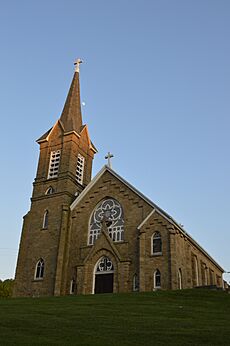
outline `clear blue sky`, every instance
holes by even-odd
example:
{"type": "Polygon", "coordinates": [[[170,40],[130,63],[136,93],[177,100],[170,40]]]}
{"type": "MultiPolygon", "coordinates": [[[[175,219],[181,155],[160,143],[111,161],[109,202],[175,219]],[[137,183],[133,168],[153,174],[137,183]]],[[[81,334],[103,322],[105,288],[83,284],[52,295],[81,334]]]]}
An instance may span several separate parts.
{"type": "MultiPolygon", "coordinates": [[[[113,167],[117,172],[171,215],[212,255],[226,271],[230,271],[230,226],[229,222],[230,208],[230,163],[229,159],[230,137],[230,2],[222,0],[120,0],[116,1],[102,0],[25,1],[9,0],[1,3],[0,20],[0,32],[1,52],[0,56],[1,156],[0,180],[1,186],[0,251],[0,279],[13,277],[22,224],[22,217],[29,210],[32,185],[36,170],[39,148],[35,140],[54,124],[61,114],[73,73],[73,62],[78,56],[85,60],[81,67],[81,90],[84,122],[88,124],[91,137],[99,151],[94,160],[94,175],[105,163],[104,156],[109,150],[114,154],[113,167]]],[[[230,280],[230,276],[225,275],[225,279],[230,280]]]]}

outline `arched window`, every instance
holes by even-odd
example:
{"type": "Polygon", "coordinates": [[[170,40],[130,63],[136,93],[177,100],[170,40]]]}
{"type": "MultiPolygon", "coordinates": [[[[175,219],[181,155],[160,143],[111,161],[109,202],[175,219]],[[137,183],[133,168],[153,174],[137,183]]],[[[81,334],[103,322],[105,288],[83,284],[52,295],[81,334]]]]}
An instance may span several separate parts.
{"type": "Polygon", "coordinates": [[[106,227],[109,235],[111,239],[115,242],[119,242],[124,240],[124,221],[123,210],[119,202],[111,198],[107,198],[98,204],[91,216],[90,220],[89,229],[88,244],[93,245],[101,232],[102,224],[106,227]]]}
{"type": "Polygon", "coordinates": [[[198,265],[198,261],[196,256],[194,254],[192,257],[192,273],[193,285],[194,287],[199,286],[199,280],[198,265]]]}
{"type": "Polygon", "coordinates": [[[158,268],[154,273],[154,281],[153,283],[154,289],[158,289],[161,288],[161,274],[158,268]]]}
{"type": "Polygon", "coordinates": [[[179,268],[178,273],[178,289],[182,289],[182,273],[181,268],[179,268]]]}
{"type": "Polygon", "coordinates": [[[112,261],[107,257],[104,256],[97,262],[95,274],[106,273],[110,272],[110,273],[114,271],[114,269],[112,261]]]}
{"type": "Polygon", "coordinates": [[[45,194],[48,195],[53,194],[54,193],[54,189],[51,185],[46,191],[45,194]]]}
{"type": "Polygon", "coordinates": [[[133,291],[138,291],[138,278],[137,274],[134,274],[133,279],[133,291]]]}
{"type": "Polygon", "coordinates": [[[75,279],[72,279],[70,282],[70,294],[74,294],[75,290],[75,288],[76,284],[75,279]]]}
{"type": "Polygon", "coordinates": [[[211,269],[209,269],[210,283],[210,285],[214,285],[214,271],[211,269]]]}
{"type": "Polygon", "coordinates": [[[205,266],[205,285],[208,285],[208,268],[209,267],[205,266]]]}
{"type": "Polygon", "coordinates": [[[201,277],[202,285],[204,286],[208,284],[208,275],[207,271],[208,269],[205,263],[203,262],[201,262],[201,277]]]}
{"type": "Polygon", "coordinates": [[[152,236],[152,254],[156,255],[157,254],[162,254],[162,243],[161,236],[159,232],[155,232],[152,236]]]}
{"type": "Polygon", "coordinates": [[[42,279],[44,275],[44,261],[41,257],[41,260],[40,258],[36,265],[35,272],[35,279],[42,279]]]}
{"type": "Polygon", "coordinates": [[[43,216],[43,221],[42,228],[45,229],[48,227],[48,218],[49,214],[48,210],[46,210],[43,216]]]}

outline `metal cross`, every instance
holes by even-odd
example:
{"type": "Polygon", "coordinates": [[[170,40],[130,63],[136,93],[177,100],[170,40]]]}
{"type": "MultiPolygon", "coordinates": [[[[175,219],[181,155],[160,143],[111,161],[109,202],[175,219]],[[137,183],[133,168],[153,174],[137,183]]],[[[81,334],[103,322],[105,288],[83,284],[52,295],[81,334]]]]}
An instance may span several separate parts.
{"type": "Polygon", "coordinates": [[[82,60],[78,58],[74,63],[75,67],[75,72],[78,72],[79,73],[80,68],[80,64],[84,62],[82,60]]]}
{"type": "Polygon", "coordinates": [[[109,151],[108,153],[105,157],[106,160],[107,158],[108,162],[108,167],[111,168],[112,168],[111,162],[111,158],[114,157],[113,154],[112,155],[109,151]]]}

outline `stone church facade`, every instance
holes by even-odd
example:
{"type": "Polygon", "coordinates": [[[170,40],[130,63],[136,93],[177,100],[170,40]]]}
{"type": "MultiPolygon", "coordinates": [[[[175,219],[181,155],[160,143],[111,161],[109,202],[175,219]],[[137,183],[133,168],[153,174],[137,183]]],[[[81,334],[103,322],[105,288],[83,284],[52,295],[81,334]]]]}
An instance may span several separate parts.
{"type": "Polygon", "coordinates": [[[82,124],[79,77],[79,59],[61,116],[53,127],[37,140],[41,148],[36,177],[34,182],[30,210],[24,218],[16,272],[14,296],[42,296],[115,292],[148,291],[163,289],[178,289],[209,285],[221,287],[223,270],[209,254],[171,217],[120,176],[108,164],[91,180],[92,163],[94,155],[97,151],[90,139],[87,125],[82,124]]]}

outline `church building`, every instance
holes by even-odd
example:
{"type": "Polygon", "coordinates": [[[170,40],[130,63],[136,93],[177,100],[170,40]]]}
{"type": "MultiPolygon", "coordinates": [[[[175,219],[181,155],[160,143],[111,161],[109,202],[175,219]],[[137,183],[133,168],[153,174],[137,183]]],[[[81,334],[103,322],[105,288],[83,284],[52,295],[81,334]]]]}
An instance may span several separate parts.
{"type": "Polygon", "coordinates": [[[17,264],[14,296],[48,296],[126,292],[138,291],[142,292],[147,291],[189,288],[212,285],[223,287],[222,276],[224,271],[216,261],[169,215],[112,169],[110,163],[111,153],[107,156],[108,162],[92,180],[92,163],[97,150],[90,138],[87,125],[82,122],[79,76],[79,66],[82,61],[78,59],[75,64],[75,72],[64,107],[60,117],[51,129],[41,136],[37,141],[40,146],[40,153],[31,201],[31,208],[24,218],[17,264]]]}

